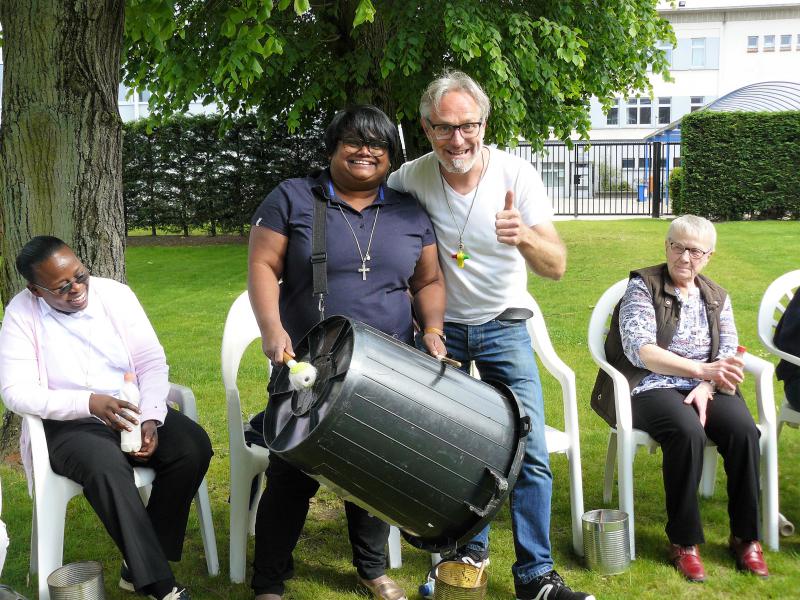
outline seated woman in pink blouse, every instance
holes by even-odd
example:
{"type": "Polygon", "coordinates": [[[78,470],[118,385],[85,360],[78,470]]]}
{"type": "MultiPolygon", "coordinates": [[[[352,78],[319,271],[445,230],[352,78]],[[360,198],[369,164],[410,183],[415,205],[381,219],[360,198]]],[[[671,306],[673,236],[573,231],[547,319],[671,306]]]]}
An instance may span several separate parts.
{"type": "MultiPolygon", "coordinates": [[[[769,576],[759,541],[759,432],[736,385],[743,380],[743,361],[735,356],[738,341],[730,299],[726,291],[701,273],[714,251],[716,236],[714,226],[704,218],[686,215],[672,221],[665,240],[666,263],[631,272],[627,289],[614,314],[605,347],[608,361],[627,377],[630,385],[633,426],[650,434],[662,447],[670,561],[681,574],[694,583],[707,578],[697,546],[704,541],[697,496],[707,438],[713,442],[723,457],[728,481],[728,509],[731,533],[729,545],[738,569],[764,577],[769,576]]],[[[592,405],[606,419],[603,403],[613,402],[613,384],[601,370],[592,394],[592,405]]]]}

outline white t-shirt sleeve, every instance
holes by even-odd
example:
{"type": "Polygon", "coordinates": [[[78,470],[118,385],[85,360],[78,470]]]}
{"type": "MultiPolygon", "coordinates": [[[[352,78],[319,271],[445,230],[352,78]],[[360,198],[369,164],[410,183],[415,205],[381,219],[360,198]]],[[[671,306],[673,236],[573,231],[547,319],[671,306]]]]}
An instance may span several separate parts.
{"type": "Polygon", "coordinates": [[[552,220],[553,214],[552,206],[539,172],[527,161],[518,158],[519,164],[518,174],[515,189],[515,205],[520,212],[524,223],[529,226],[533,226],[552,220]]]}

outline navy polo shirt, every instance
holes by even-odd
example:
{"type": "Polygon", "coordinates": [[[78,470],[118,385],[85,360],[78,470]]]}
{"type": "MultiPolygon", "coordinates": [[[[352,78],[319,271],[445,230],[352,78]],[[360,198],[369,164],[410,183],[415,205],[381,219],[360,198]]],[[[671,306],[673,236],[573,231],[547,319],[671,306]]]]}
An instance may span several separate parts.
{"type": "Polygon", "coordinates": [[[282,324],[295,345],[320,319],[317,299],[313,297],[312,267],[310,263],[314,196],[326,199],[326,220],[328,293],[325,298],[325,316],[342,315],[364,322],[407,343],[411,343],[413,338],[411,299],[407,292],[409,280],[421,255],[422,248],[435,243],[433,227],[426,213],[411,195],[384,187],[383,199],[379,196],[360,213],[329,193],[330,172],[326,170],[314,176],[286,180],[272,190],[256,211],[251,226],[267,227],[288,238],[279,303],[282,324]],[[361,272],[361,258],[352,233],[338,207],[343,210],[353,229],[365,255],[376,214],[377,221],[367,264],[369,270],[365,281],[361,272]]]}

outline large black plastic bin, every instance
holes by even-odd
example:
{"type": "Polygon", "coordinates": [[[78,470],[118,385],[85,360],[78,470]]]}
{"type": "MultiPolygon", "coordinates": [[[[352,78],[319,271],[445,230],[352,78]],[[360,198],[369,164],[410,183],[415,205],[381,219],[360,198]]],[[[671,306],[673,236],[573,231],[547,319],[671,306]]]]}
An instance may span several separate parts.
{"type": "Polygon", "coordinates": [[[412,545],[430,551],[443,551],[464,543],[489,522],[507,497],[520,469],[529,422],[514,394],[504,385],[483,383],[362,323],[342,317],[331,317],[318,324],[295,349],[299,360],[310,362],[318,369],[318,377],[312,389],[291,391],[285,366],[278,374],[268,406],[263,434],[271,451],[342,495],[399,528],[412,545]]]}

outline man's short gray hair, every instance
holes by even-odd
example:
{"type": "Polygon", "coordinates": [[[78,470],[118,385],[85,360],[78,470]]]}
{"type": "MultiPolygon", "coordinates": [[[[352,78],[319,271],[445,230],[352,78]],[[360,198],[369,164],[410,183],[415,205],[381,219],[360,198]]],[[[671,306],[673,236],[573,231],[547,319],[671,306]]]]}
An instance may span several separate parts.
{"type": "Polygon", "coordinates": [[[675,240],[676,237],[685,236],[689,236],[706,241],[710,244],[708,250],[714,250],[716,241],[716,231],[714,225],[708,220],[702,217],[693,215],[683,215],[673,220],[670,225],[667,234],[667,240],[675,240]]]}
{"type": "Polygon", "coordinates": [[[471,96],[480,109],[481,121],[485,122],[490,112],[490,100],[480,85],[465,73],[455,70],[446,70],[427,86],[421,97],[419,110],[422,117],[428,119],[433,111],[438,111],[442,99],[448,92],[463,92],[471,96]]]}

